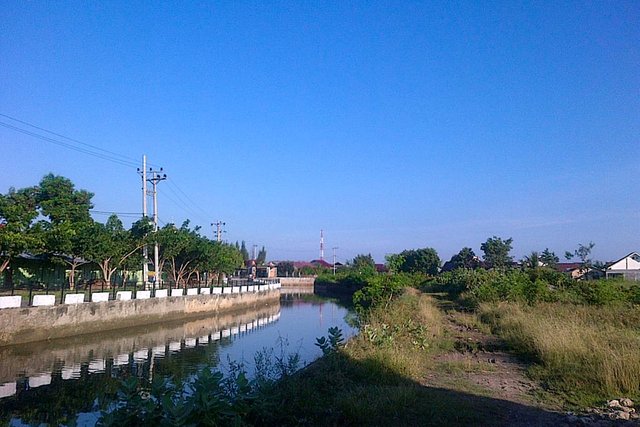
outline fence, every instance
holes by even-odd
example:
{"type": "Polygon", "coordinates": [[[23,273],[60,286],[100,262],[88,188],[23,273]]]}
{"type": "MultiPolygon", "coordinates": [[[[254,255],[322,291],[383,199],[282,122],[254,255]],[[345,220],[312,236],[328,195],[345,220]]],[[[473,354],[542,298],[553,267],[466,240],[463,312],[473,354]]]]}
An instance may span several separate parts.
{"type": "Polygon", "coordinates": [[[26,289],[11,289],[11,294],[7,296],[0,296],[0,309],[37,306],[49,306],[59,304],[78,304],[88,302],[105,302],[113,300],[125,300],[205,295],[237,294],[251,292],[258,292],[279,289],[281,285],[278,279],[258,279],[251,281],[246,279],[234,280],[230,279],[224,286],[207,286],[197,285],[196,287],[184,285],[176,288],[175,283],[166,283],[156,287],[154,283],[150,286],[130,285],[129,290],[126,284],[122,287],[114,286],[106,291],[103,284],[98,291],[94,291],[91,284],[81,292],[67,291],[63,287],[59,290],[50,290],[47,286],[44,291],[30,286],[26,289]]]}

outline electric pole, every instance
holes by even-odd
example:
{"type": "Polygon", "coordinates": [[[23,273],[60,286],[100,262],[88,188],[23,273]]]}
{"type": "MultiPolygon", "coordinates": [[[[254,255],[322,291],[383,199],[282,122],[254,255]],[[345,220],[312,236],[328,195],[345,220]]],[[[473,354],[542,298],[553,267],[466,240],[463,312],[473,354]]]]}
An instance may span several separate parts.
{"type": "MultiPolygon", "coordinates": [[[[153,212],[154,232],[158,232],[158,217],[157,194],[157,185],[159,182],[167,179],[167,175],[163,173],[163,168],[160,168],[158,172],[149,167],[149,174],[152,176],[146,180],[151,183],[153,187],[152,193],[153,197],[153,212]]],[[[154,257],[155,279],[155,283],[159,283],[160,279],[159,274],[159,250],[157,240],[154,245],[154,257]]]]}
{"type": "Polygon", "coordinates": [[[332,247],[333,255],[333,275],[337,274],[336,273],[336,250],[340,248],[336,247],[332,247]]]}
{"type": "MultiPolygon", "coordinates": [[[[143,155],[143,159],[142,170],[138,168],[137,170],[140,174],[142,178],[142,212],[143,218],[147,217],[147,185],[146,162],[146,155],[143,155]]],[[[148,275],[148,248],[146,244],[142,247],[143,255],[143,279],[144,288],[147,289],[148,275]]]]}
{"type": "Polygon", "coordinates": [[[226,223],[221,221],[217,221],[216,223],[211,223],[211,226],[215,226],[214,233],[214,239],[219,242],[223,241],[222,240],[222,233],[226,232],[221,228],[226,225],[226,223]]]}

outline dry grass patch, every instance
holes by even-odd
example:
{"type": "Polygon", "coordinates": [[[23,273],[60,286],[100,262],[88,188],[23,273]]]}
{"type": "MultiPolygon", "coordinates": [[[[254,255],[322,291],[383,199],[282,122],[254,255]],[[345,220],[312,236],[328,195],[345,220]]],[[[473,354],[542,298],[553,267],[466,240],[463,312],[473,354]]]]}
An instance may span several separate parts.
{"type": "Polygon", "coordinates": [[[549,387],[564,394],[570,403],[578,405],[589,405],[611,398],[623,395],[636,397],[640,396],[640,310],[636,307],[610,306],[602,307],[570,305],[557,303],[541,304],[531,307],[508,303],[480,305],[479,315],[517,351],[534,359],[539,364],[531,371],[546,382],[549,387]]]}

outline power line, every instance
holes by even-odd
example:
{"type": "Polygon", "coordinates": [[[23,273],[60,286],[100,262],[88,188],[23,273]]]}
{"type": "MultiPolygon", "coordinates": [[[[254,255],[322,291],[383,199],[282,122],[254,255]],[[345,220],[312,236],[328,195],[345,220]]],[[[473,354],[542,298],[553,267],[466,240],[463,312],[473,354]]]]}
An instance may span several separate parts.
{"type": "MultiPolygon", "coordinates": [[[[201,206],[192,199],[179,187],[177,185],[174,180],[170,180],[172,181],[168,181],[170,187],[173,187],[182,194],[187,201],[190,202],[189,206],[192,206],[196,208],[205,216],[200,219],[205,219],[210,217],[210,214],[200,207],[201,206]]],[[[177,193],[176,196],[180,197],[177,193]]]]}
{"type": "Polygon", "coordinates": [[[84,142],[47,129],[2,113],[0,113],[0,116],[10,120],[30,127],[68,141],[66,142],[22,128],[6,122],[0,122],[1,126],[60,146],[85,154],[89,155],[129,167],[137,166],[139,162],[131,157],[84,142]]]}
{"type": "Polygon", "coordinates": [[[120,212],[110,211],[94,210],[90,210],[90,213],[94,214],[103,215],[113,215],[113,214],[125,217],[129,216],[130,217],[140,217],[141,213],[137,212],[120,212]]]}
{"type": "Polygon", "coordinates": [[[92,151],[52,138],[24,129],[0,121],[0,126],[43,140],[78,152],[99,158],[128,167],[135,167],[136,163],[131,162],[103,154],[92,151]]]}
{"type": "Polygon", "coordinates": [[[107,154],[112,156],[119,157],[124,161],[138,164],[134,159],[112,151],[106,150],[100,147],[95,146],[61,134],[54,132],[44,128],[22,120],[0,113],[0,116],[28,126],[51,134],[56,136],[73,142],[89,148],[93,150],[100,151],[107,154]]]}

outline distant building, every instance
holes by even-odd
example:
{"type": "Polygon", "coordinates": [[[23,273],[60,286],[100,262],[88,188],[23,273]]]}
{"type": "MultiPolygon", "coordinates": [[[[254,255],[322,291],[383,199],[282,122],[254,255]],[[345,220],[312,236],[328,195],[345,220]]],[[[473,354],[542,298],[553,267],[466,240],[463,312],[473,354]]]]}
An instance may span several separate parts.
{"type": "Polygon", "coordinates": [[[564,273],[570,276],[573,280],[596,279],[600,278],[604,275],[602,271],[592,267],[587,268],[583,268],[581,263],[557,263],[555,267],[557,271],[564,273]]]}
{"type": "Polygon", "coordinates": [[[637,281],[640,280],[640,256],[637,252],[633,252],[610,264],[606,267],[605,272],[607,278],[622,278],[626,280],[633,280],[637,281]]]}

